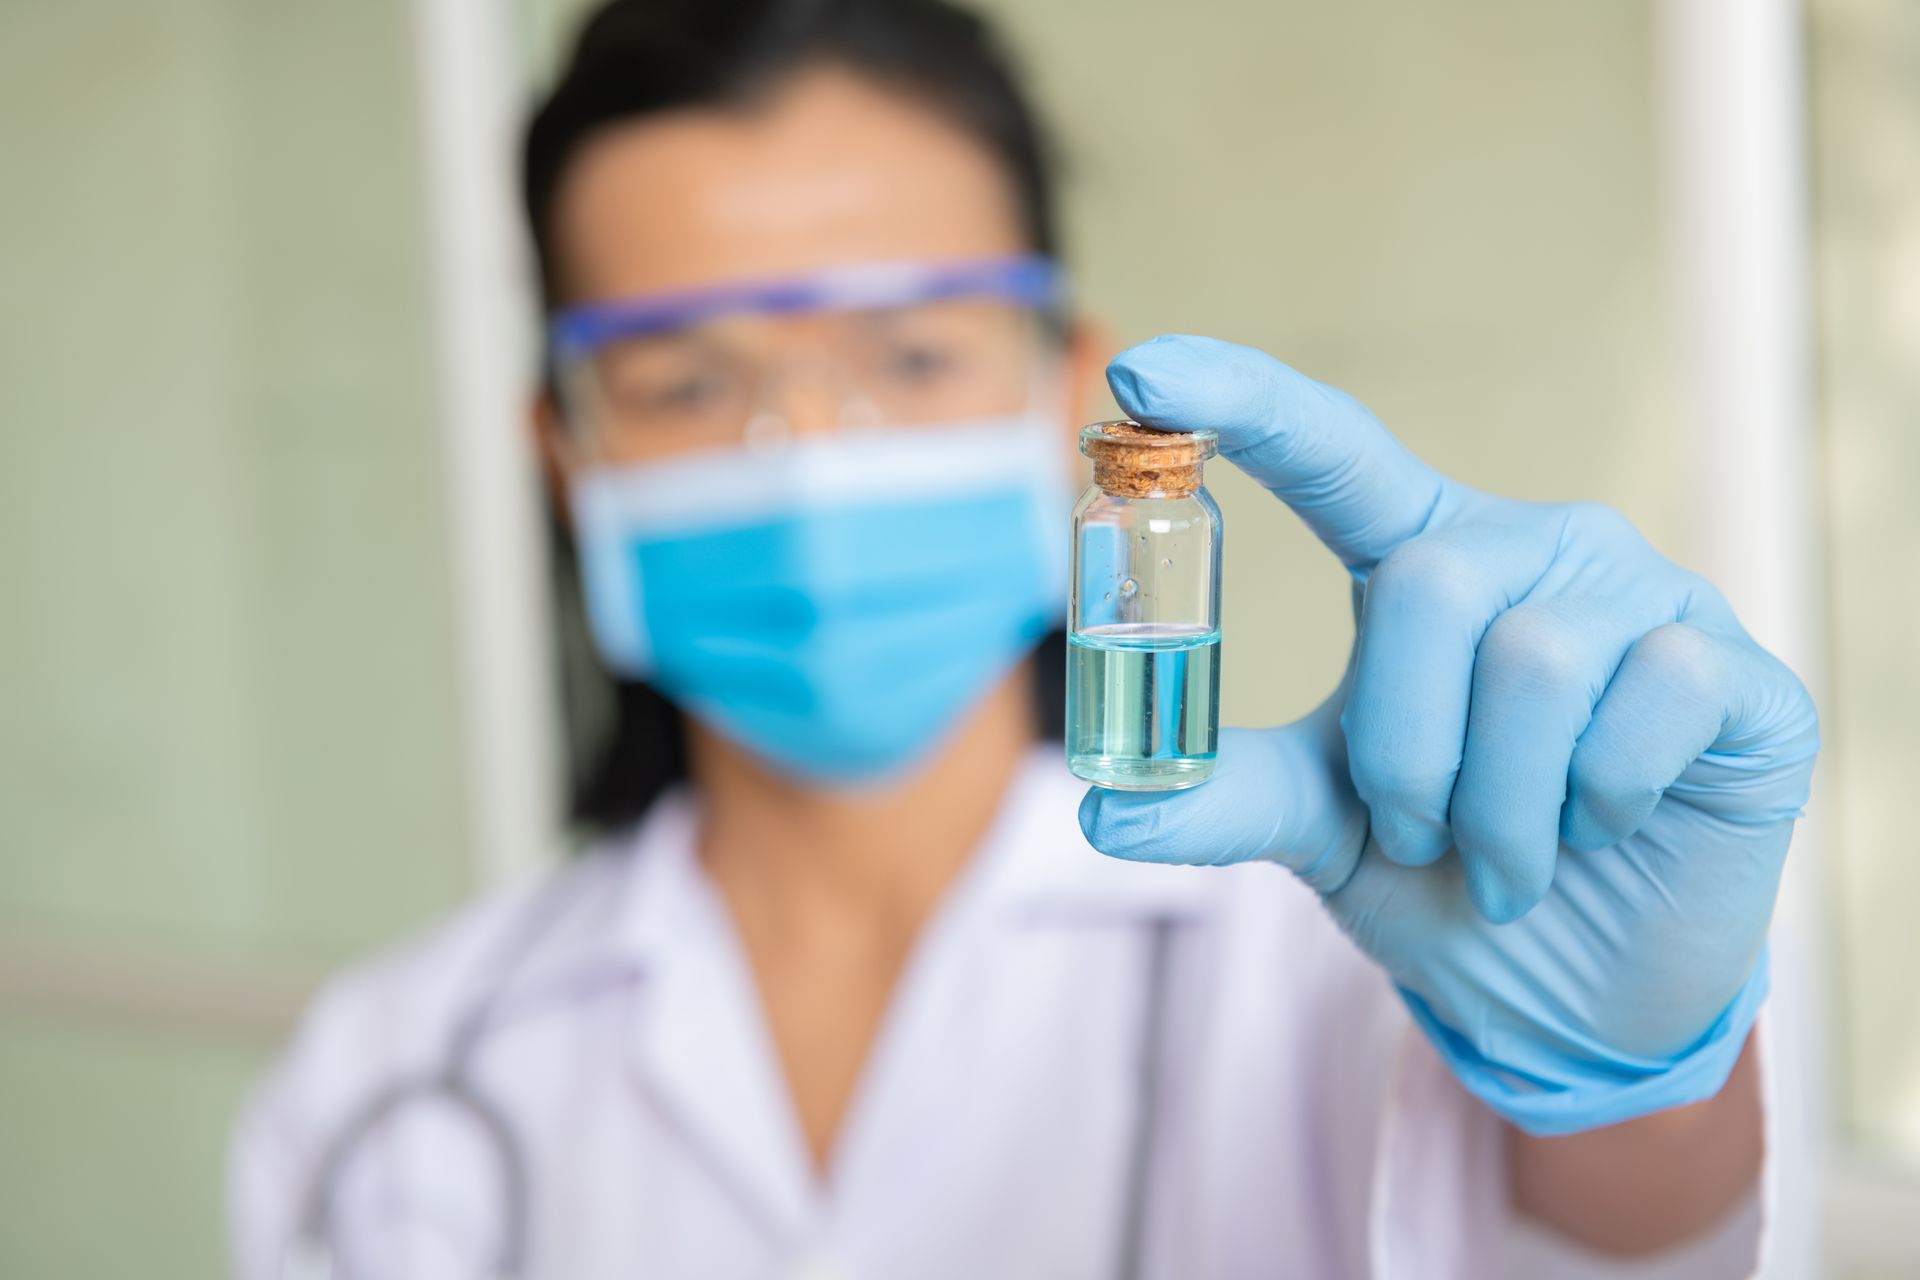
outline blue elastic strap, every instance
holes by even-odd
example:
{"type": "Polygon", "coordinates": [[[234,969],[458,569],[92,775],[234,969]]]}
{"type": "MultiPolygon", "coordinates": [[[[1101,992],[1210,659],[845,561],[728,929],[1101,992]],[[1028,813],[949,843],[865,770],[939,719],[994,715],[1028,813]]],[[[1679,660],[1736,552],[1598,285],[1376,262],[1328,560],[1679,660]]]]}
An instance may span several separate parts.
{"type": "Polygon", "coordinates": [[[1418,1025],[1464,1087],[1503,1118],[1534,1136],[1560,1136],[1606,1126],[1712,1097],[1720,1091],[1743,1048],[1769,989],[1768,958],[1764,950],[1747,981],[1708,1031],[1689,1048],[1668,1059],[1623,1059],[1607,1062],[1569,1060],[1563,1076],[1558,1081],[1516,1072],[1482,1056],[1467,1039],[1438,1020],[1423,999],[1401,987],[1400,993],[1418,1025]]]}
{"type": "Polygon", "coordinates": [[[991,296],[1039,307],[1055,305],[1063,294],[1064,272],[1057,262],[1047,256],[1031,254],[933,263],[888,263],[856,264],[798,277],[652,295],[576,306],[556,313],[550,323],[550,342],[556,358],[579,358],[614,340],[672,329],[724,314],[745,311],[773,314],[894,306],[959,297],[991,296]]]}

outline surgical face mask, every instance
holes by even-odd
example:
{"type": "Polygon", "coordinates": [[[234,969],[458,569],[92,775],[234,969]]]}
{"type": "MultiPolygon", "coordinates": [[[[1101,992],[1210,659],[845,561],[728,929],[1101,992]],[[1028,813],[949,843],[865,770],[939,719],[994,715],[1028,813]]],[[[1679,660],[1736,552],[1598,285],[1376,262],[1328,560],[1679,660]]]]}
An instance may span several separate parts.
{"type": "Polygon", "coordinates": [[[787,774],[833,784],[877,779],[922,759],[986,691],[1025,655],[1064,610],[1067,492],[1058,423],[1027,413],[964,425],[866,430],[805,437],[771,449],[734,447],[645,464],[591,468],[572,485],[571,504],[591,631],[603,660],[620,675],[651,683],[690,715],[787,774]]]}

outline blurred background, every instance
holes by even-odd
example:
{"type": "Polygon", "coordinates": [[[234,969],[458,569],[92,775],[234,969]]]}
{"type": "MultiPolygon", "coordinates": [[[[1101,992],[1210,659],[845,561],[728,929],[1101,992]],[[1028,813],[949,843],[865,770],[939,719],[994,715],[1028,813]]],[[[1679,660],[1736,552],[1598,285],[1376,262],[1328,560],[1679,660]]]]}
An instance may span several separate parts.
{"type": "MultiPolygon", "coordinates": [[[[201,1278],[220,1271],[221,1163],[231,1115],[321,975],[563,849],[544,572],[522,411],[537,330],[510,182],[519,117],[584,7],[575,0],[5,0],[0,6],[0,1276],[201,1278]]],[[[1458,0],[1451,4],[992,0],[1067,148],[1068,252],[1080,299],[1126,342],[1174,329],[1247,341],[1357,393],[1433,464],[1479,486],[1537,499],[1601,499],[1625,510],[1667,554],[1723,582],[1753,629],[1816,688],[1829,742],[1780,912],[1776,1079],[1790,1100],[1778,1139],[1788,1182],[1779,1275],[1920,1276],[1920,859],[1910,806],[1920,747],[1920,6],[1909,0],[1458,0]]],[[[1226,718],[1264,724],[1306,711],[1336,679],[1350,634],[1342,573],[1282,511],[1220,467],[1213,478],[1228,520],[1226,718]]]]}

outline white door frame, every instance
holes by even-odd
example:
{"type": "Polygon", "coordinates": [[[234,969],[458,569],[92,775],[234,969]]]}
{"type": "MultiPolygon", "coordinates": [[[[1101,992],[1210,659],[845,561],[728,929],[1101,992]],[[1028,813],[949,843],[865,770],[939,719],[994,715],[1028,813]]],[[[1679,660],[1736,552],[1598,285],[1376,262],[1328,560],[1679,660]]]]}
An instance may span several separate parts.
{"type": "MultiPolygon", "coordinates": [[[[1724,590],[1755,637],[1786,660],[1819,695],[1824,673],[1817,620],[1825,615],[1817,549],[1821,546],[1811,297],[1805,17],[1803,0],[1657,0],[1655,18],[1662,65],[1662,140],[1667,200],[1668,278],[1672,285],[1683,408],[1693,435],[1703,570],[1724,590]]],[[[1768,1015],[1768,1059],[1777,1186],[1768,1275],[1799,1280],[1863,1266],[1920,1266],[1920,1176],[1850,1148],[1838,1119],[1831,1062],[1840,1027],[1831,1019],[1837,976],[1830,971],[1829,908],[1817,801],[1796,835],[1773,931],[1774,996],[1768,1015]]]]}
{"type": "Polygon", "coordinates": [[[555,678],[540,496],[526,409],[537,347],[536,308],[516,195],[517,149],[527,93],[518,22],[508,0],[413,0],[420,111],[420,151],[426,184],[436,379],[444,449],[465,791],[474,882],[484,887],[552,863],[561,848],[555,678]]]}

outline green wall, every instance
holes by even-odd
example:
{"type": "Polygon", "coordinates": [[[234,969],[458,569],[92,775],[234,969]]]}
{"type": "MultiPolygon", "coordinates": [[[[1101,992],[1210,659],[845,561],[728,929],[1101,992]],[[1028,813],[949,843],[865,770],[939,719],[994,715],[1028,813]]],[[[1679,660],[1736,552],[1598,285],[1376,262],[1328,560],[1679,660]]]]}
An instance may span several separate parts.
{"type": "Polygon", "coordinates": [[[263,1064],[292,998],[317,972],[432,915],[464,890],[439,448],[432,408],[408,6],[381,0],[305,4],[202,0],[7,0],[0,26],[0,582],[0,1276],[199,1278],[219,1273],[219,1152],[243,1082],[263,1064]]]}
{"type": "Polygon", "coordinates": [[[1911,797],[1920,762],[1914,727],[1920,723],[1920,506],[1914,495],[1920,476],[1920,7],[1907,0],[1819,0],[1810,27],[1816,274],[1830,617],[1825,631],[1829,676],[1822,716],[1827,745],[1821,778],[1835,875],[1837,978],[1845,993],[1834,1009],[1841,1049],[1837,1064],[1850,1137],[1920,1164],[1920,989],[1911,976],[1920,953],[1914,919],[1920,888],[1911,797]]]}
{"type": "Polygon", "coordinates": [[[5,1145],[0,1150],[0,1275],[37,1280],[212,1277],[221,1274],[219,1203],[228,1127],[233,1107],[266,1060],[259,1046],[229,1037],[204,1036],[148,1022],[46,1016],[10,1010],[0,1015],[0,1093],[5,1145]]]}

